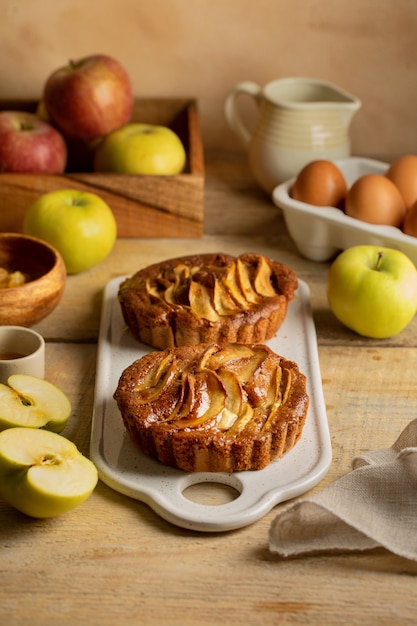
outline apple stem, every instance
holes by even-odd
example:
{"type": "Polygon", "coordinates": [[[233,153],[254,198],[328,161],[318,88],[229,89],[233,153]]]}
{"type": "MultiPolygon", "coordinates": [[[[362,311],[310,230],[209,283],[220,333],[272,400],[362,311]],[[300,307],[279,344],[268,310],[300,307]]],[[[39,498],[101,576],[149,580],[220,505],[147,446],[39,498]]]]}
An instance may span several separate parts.
{"type": "Polygon", "coordinates": [[[78,68],[80,64],[80,61],[76,61],[71,59],[70,61],[69,59],[69,65],[72,70],[73,68],[73,70],[78,68]]]}
{"type": "Polygon", "coordinates": [[[376,265],[375,269],[378,271],[380,268],[381,264],[384,254],[382,251],[379,251],[378,253],[376,265]]]}

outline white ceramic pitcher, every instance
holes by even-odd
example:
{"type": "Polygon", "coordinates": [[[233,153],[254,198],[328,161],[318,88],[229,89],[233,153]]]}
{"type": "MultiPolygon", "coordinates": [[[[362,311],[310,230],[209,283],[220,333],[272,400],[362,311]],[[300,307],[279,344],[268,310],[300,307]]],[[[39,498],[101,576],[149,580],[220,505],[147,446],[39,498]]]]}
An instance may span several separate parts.
{"type": "Polygon", "coordinates": [[[255,82],[247,81],[238,83],[227,96],[224,107],[226,120],[232,130],[248,150],[249,162],[253,175],[262,188],[270,195],[277,185],[294,176],[309,162],[316,159],[341,159],[350,156],[351,151],[349,129],[353,115],[361,107],[361,102],[354,96],[328,82],[310,78],[294,78],[276,79],[262,88],[255,82]],[[239,111],[238,97],[242,95],[250,96],[257,103],[258,115],[252,134],[247,127],[239,111]]]}

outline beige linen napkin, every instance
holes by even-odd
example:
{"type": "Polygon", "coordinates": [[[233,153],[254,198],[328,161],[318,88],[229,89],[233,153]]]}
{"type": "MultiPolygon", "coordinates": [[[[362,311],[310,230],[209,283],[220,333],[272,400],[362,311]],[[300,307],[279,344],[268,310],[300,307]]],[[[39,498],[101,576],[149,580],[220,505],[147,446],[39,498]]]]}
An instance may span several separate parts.
{"type": "Polygon", "coordinates": [[[366,453],[354,459],[352,465],[353,471],[336,481],[331,485],[309,498],[297,500],[281,510],[271,524],[269,536],[269,547],[271,551],[285,557],[324,551],[352,551],[383,547],[400,556],[417,561],[417,419],[414,419],[403,431],[391,448],[366,453]]]}

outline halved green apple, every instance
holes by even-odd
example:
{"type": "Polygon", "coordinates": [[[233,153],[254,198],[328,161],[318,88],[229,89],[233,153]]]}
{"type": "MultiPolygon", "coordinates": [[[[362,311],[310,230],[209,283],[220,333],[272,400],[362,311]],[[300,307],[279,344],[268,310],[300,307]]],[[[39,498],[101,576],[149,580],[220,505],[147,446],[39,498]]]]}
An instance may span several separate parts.
{"type": "Polygon", "coordinates": [[[37,428],[15,427],[0,432],[0,492],[9,504],[23,513],[34,518],[48,518],[62,514],[80,505],[91,495],[98,481],[97,469],[94,464],[79,451],[75,444],[59,434],[37,428]]]}
{"type": "Polygon", "coordinates": [[[14,427],[44,428],[54,432],[62,432],[70,416],[71,406],[69,399],[58,387],[43,379],[24,374],[14,374],[8,378],[7,385],[0,383],[0,431],[14,427]]]}

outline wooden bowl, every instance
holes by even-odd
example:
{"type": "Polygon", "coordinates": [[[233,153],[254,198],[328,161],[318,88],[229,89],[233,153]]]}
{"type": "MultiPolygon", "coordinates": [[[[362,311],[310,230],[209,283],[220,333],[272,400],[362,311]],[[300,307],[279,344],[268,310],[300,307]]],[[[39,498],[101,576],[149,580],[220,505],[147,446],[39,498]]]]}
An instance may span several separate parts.
{"type": "Polygon", "coordinates": [[[62,296],[66,281],[66,269],[62,257],[56,249],[47,243],[31,236],[15,233],[0,233],[0,267],[10,272],[18,271],[26,275],[26,282],[20,286],[0,288],[0,325],[31,326],[45,317],[56,307],[62,296]]]}

